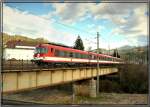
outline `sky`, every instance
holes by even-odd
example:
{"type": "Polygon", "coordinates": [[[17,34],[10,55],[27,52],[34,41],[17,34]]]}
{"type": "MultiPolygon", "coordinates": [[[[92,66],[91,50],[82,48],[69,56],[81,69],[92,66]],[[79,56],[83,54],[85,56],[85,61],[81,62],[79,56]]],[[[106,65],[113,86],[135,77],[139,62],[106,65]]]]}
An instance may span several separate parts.
{"type": "Polygon", "coordinates": [[[50,41],[64,44],[69,46],[73,46],[76,39],[79,34],[83,41],[86,51],[90,46],[93,50],[97,48],[96,40],[97,32],[100,34],[99,47],[107,49],[112,49],[127,45],[134,46],[142,46],[148,44],[148,12],[146,3],[4,3],[3,8],[3,32],[13,35],[17,35],[15,34],[26,36],[31,38],[35,38],[42,37],[50,41]]]}

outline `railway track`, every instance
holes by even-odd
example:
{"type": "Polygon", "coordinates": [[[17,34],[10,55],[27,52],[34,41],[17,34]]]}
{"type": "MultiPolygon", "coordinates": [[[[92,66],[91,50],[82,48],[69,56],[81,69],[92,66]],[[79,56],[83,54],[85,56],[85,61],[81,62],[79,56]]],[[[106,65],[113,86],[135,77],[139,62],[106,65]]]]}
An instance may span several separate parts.
{"type": "MultiPolygon", "coordinates": [[[[86,69],[91,68],[96,68],[96,66],[92,67],[91,65],[91,67],[87,66],[82,66],[84,67],[57,67],[53,68],[55,67],[47,68],[40,68],[40,67],[29,69],[30,68],[24,69],[14,69],[16,68],[12,69],[2,69],[2,72],[19,72],[24,71],[22,72],[35,71],[42,71],[40,70],[44,71],[55,70],[64,70],[69,69],[67,70],[72,69],[72,70],[75,69],[83,69],[88,68],[86,69]]],[[[101,66],[101,68],[106,68],[109,66],[101,66]]]]}
{"type": "MultiPolygon", "coordinates": [[[[73,68],[86,67],[90,67],[88,66],[92,67],[96,67],[98,65],[92,65],[94,66],[88,65],[80,65],[80,64],[67,66],[67,65],[62,64],[58,65],[60,64],[54,66],[46,65],[39,66],[35,64],[30,62],[31,61],[4,61],[2,64],[2,70],[23,70],[21,71],[26,70],[35,70],[40,69],[38,70],[43,69],[49,69],[62,68],[60,69],[67,68],[73,68]]],[[[105,66],[109,65],[107,66],[111,65],[111,66],[114,64],[106,64],[108,65],[104,64],[99,65],[101,66],[105,66]]]]}

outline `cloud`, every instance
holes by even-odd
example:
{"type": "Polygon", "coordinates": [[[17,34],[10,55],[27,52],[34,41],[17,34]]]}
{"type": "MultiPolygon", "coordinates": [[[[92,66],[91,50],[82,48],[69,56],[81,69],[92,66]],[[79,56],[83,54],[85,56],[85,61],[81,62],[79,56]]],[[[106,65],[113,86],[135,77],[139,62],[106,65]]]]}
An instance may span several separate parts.
{"type": "MultiPolygon", "coordinates": [[[[146,32],[141,30],[144,30],[142,27],[144,27],[147,23],[146,18],[147,17],[143,15],[145,14],[147,8],[147,4],[137,3],[101,3],[97,4],[93,3],[89,3],[85,4],[81,3],[67,3],[61,4],[57,3],[52,5],[55,10],[57,11],[53,12],[60,17],[61,17],[61,21],[70,23],[75,22],[79,20],[84,20],[86,16],[87,15],[92,17],[96,20],[105,19],[107,19],[111,21],[116,25],[119,27],[126,27],[137,30],[138,32],[140,29],[142,33],[146,32]]],[[[133,33],[132,31],[131,33],[133,33]]]]}
{"type": "Polygon", "coordinates": [[[83,16],[84,18],[88,10],[88,6],[89,6],[88,4],[78,3],[62,3],[64,4],[58,3],[54,3],[53,5],[52,3],[53,9],[54,7],[56,11],[52,14],[59,16],[62,21],[68,23],[73,23],[73,22],[83,18],[83,16]]]}
{"type": "Polygon", "coordinates": [[[14,35],[17,34],[30,37],[33,38],[42,37],[48,39],[49,41],[63,43],[67,45],[72,45],[74,40],[75,40],[76,36],[77,35],[71,34],[69,32],[61,31],[53,26],[54,25],[53,21],[49,20],[45,20],[44,18],[31,14],[27,12],[23,12],[19,10],[9,7],[5,5],[4,4],[3,13],[3,31],[6,33],[14,35]]]}
{"type": "Polygon", "coordinates": [[[46,26],[44,25],[50,25],[52,22],[45,20],[37,16],[30,14],[27,13],[29,12],[23,12],[16,9],[13,9],[9,7],[4,5],[3,19],[4,27],[3,25],[4,31],[4,32],[8,32],[14,34],[27,34],[27,35],[35,37],[36,36],[40,36],[41,34],[41,30],[45,28],[46,26]]]}
{"type": "MultiPolygon", "coordinates": [[[[112,35],[115,39],[116,35],[120,36],[124,36],[133,42],[134,40],[134,44],[138,44],[142,42],[136,43],[139,41],[139,37],[142,36],[148,36],[147,31],[147,19],[148,17],[144,14],[147,10],[147,5],[143,3],[100,3],[99,4],[93,3],[85,3],[87,4],[79,3],[54,3],[50,5],[52,5],[53,11],[45,15],[42,15],[43,18],[36,16],[27,12],[23,12],[16,9],[14,9],[4,5],[4,15],[3,13],[4,21],[4,31],[13,34],[17,34],[26,35],[34,38],[43,36],[49,40],[66,44],[73,45],[77,33],[72,31],[68,32],[60,28],[54,27],[54,22],[57,21],[70,25],[75,25],[75,23],[80,22],[82,25],[82,21],[87,21],[88,23],[83,29],[87,28],[86,30],[91,33],[95,33],[98,31],[102,31],[107,28],[109,33],[110,29],[105,26],[111,26],[112,24],[116,25],[114,26],[110,35],[112,35]],[[101,19],[106,19],[107,22],[109,22],[108,25],[102,25],[96,22],[103,20],[101,19]],[[44,18],[48,18],[51,20],[45,20],[44,18]],[[88,21],[89,17],[91,19],[89,23],[88,21]]],[[[123,42],[119,41],[115,43],[111,41],[111,47],[115,47],[129,44],[129,41],[125,40],[123,42]]],[[[84,44],[88,48],[91,44],[94,49],[96,45],[85,41],[84,44]]],[[[109,46],[108,45],[105,41],[101,41],[101,46],[106,48],[109,46]]],[[[81,33],[81,38],[85,35],[81,33]]],[[[141,40],[144,41],[145,39],[141,40]]]]}

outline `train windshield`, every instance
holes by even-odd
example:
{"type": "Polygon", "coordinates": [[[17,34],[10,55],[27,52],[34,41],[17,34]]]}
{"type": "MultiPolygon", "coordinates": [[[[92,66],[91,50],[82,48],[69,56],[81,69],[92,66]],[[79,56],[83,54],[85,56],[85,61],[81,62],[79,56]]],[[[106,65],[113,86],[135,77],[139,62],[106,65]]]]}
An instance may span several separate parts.
{"type": "Polygon", "coordinates": [[[35,53],[47,53],[48,51],[48,49],[46,48],[38,47],[35,49],[35,53]]]}

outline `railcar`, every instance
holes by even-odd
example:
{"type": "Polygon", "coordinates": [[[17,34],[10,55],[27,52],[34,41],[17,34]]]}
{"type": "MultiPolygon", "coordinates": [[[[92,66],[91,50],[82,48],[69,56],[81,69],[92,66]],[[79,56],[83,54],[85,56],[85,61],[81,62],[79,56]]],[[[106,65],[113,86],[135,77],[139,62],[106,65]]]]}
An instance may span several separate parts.
{"type": "Polygon", "coordinates": [[[123,60],[119,58],[113,57],[108,55],[93,53],[95,52],[90,52],[74,49],[70,47],[60,45],[56,45],[45,43],[47,44],[40,44],[36,46],[34,54],[33,58],[34,57],[32,61],[38,65],[44,65],[42,64],[53,65],[60,64],[68,66],[73,65],[96,65],[97,63],[102,64],[106,64],[104,65],[111,64],[122,64],[123,62],[123,60]]]}

